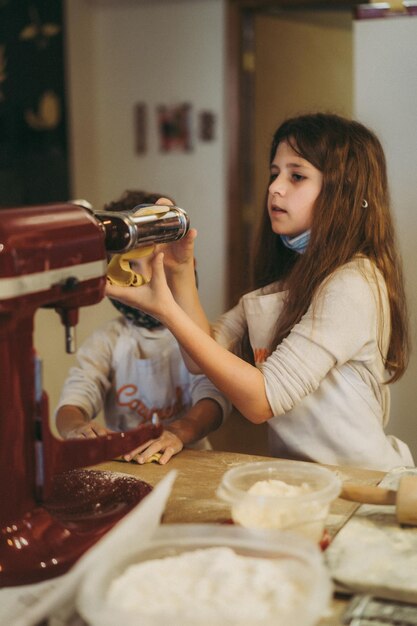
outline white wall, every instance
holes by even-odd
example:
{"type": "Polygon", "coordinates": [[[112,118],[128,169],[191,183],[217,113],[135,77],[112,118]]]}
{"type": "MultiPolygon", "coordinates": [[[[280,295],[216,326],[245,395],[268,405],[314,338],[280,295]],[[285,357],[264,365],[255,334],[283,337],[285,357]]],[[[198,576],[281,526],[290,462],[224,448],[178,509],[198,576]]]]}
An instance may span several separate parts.
{"type": "MultiPolygon", "coordinates": [[[[135,0],[65,0],[66,23],[70,136],[73,196],[87,199],[97,208],[117,197],[128,187],[168,193],[189,213],[192,225],[200,231],[196,248],[201,297],[208,316],[214,320],[224,309],[226,234],[224,104],[224,76],[225,56],[223,0],[135,0]],[[195,132],[195,147],[191,153],[161,154],[158,150],[155,107],[160,104],[178,104],[185,102],[192,103],[194,123],[200,110],[211,110],[217,117],[215,141],[202,143],[195,132]],[[148,104],[148,152],[143,155],[135,155],[133,108],[138,101],[148,104]]],[[[63,330],[54,311],[40,311],[36,318],[35,343],[44,359],[44,381],[53,407],[56,403],[62,383],[73,358],[62,355],[63,330]]],[[[115,313],[111,305],[104,301],[98,305],[82,309],[78,333],[78,343],[96,327],[115,313]]]]}
{"type": "Polygon", "coordinates": [[[412,449],[417,462],[417,330],[417,194],[416,176],[417,164],[417,120],[416,113],[417,91],[417,74],[415,66],[417,55],[417,17],[410,16],[359,21],[354,23],[354,108],[356,117],[375,130],[382,142],[386,153],[393,209],[396,221],[400,246],[404,261],[406,284],[410,305],[412,337],[414,348],[409,368],[405,376],[393,386],[390,431],[405,439],[412,449]]]}

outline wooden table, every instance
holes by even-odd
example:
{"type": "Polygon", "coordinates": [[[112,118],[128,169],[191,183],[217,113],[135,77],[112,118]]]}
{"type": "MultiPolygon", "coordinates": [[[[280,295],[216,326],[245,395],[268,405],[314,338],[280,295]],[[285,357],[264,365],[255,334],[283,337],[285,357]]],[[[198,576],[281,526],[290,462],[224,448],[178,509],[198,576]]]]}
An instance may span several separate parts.
{"type": "MultiPolygon", "coordinates": [[[[178,474],[163,517],[163,523],[221,523],[230,518],[230,510],[224,502],[217,498],[215,492],[225,471],[232,467],[249,462],[265,460],[266,457],[231,452],[183,450],[180,454],[174,457],[164,466],[154,463],[140,465],[115,461],[99,465],[93,468],[125,473],[136,477],[154,486],[172,469],[176,469],[178,474]]],[[[369,485],[377,485],[384,476],[383,472],[343,466],[336,467],[328,466],[343,480],[369,485]]],[[[327,526],[330,535],[334,536],[353,514],[358,505],[338,499],[332,504],[327,526]]],[[[332,607],[331,615],[320,621],[320,626],[338,626],[342,624],[340,617],[346,607],[347,598],[335,597],[332,607]]]]}

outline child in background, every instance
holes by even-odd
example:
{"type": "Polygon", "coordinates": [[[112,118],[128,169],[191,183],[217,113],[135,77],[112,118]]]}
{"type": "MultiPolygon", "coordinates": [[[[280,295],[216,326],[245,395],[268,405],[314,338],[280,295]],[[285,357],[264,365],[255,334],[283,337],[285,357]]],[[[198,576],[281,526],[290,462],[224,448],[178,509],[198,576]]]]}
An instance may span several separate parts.
{"type": "MultiPolygon", "coordinates": [[[[175,338],[158,320],[143,312],[111,300],[121,315],[93,333],[84,343],[77,353],[78,366],[72,367],[64,384],[55,417],[58,431],[64,438],[91,438],[113,431],[124,431],[134,428],[143,422],[149,422],[156,419],[165,427],[159,439],[147,441],[123,458],[143,463],[160,453],[159,463],[164,464],[185,446],[190,446],[200,449],[210,449],[206,435],[219,427],[229,410],[229,403],[205,376],[190,374],[185,365],[175,338]],[[105,427],[94,419],[104,409],[105,427]]],[[[137,191],[126,191],[120,199],[105,206],[106,210],[115,211],[130,210],[140,204],[153,204],[161,195],[137,191]]],[[[149,279],[150,275],[149,257],[143,257],[130,262],[131,269],[149,279]]]]}
{"type": "Polygon", "coordinates": [[[247,419],[255,423],[268,422],[270,454],[280,457],[385,470],[414,463],[407,445],[384,432],[389,418],[390,394],[388,383],[398,380],[406,368],[409,348],[406,308],[402,273],[390,211],[385,158],[379,139],[362,124],[334,115],[318,113],[286,120],[274,134],[270,155],[270,179],[254,261],[254,291],[248,294],[211,329],[201,306],[193,278],[193,230],[184,238],[154,256],[151,283],[140,290],[107,286],[107,294],[156,315],[173,333],[183,348],[191,371],[203,371],[247,419]]]}

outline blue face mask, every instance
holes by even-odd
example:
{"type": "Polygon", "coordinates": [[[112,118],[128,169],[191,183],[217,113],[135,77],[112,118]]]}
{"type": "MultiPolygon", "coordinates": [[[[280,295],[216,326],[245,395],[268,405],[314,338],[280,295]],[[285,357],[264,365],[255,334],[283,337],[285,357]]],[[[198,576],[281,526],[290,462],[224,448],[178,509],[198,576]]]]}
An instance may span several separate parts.
{"type": "Polygon", "coordinates": [[[280,235],[281,240],[286,247],[297,252],[297,253],[302,254],[306,251],[310,238],[310,232],[312,231],[308,230],[292,238],[285,235],[280,235]]]}

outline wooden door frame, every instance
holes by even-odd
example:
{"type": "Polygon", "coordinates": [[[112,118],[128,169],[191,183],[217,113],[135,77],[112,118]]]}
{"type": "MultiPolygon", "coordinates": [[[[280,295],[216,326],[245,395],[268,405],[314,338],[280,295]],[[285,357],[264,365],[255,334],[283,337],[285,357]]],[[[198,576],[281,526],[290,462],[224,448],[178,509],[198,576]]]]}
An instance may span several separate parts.
{"type": "Polygon", "coordinates": [[[251,224],[248,218],[254,199],[254,177],[251,157],[254,153],[254,142],[252,134],[254,125],[254,49],[255,19],[256,15],[274,10],[286,10],[344,8],[354,9],[358,4],[371,4],[371,0],[360,2],[340,0],[226,0],[226,95],[227,161],[227,250],[226,254],[227,270],[225,302],[227,308],[233,306],[241,295],[250,288],[250,277],[249,272],[251,237],[251,224]]]}

